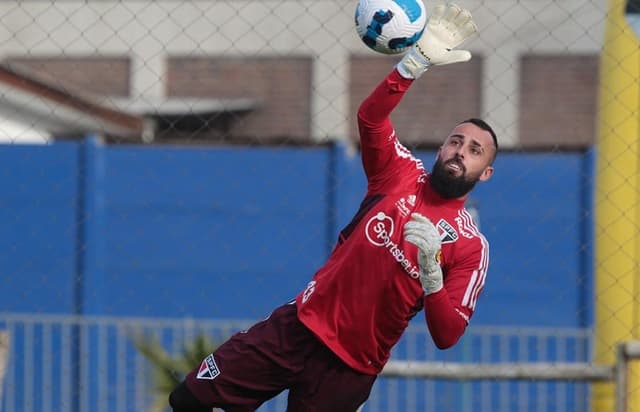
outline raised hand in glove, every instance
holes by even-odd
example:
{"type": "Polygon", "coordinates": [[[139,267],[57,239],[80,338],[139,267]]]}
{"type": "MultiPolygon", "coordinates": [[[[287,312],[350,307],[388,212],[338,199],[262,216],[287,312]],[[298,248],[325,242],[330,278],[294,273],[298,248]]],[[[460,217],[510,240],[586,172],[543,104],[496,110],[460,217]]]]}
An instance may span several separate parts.
{"type": "Polygon", "coordinates": [[[426,296],[439,291],[443,286],[443,276],[440,264],[441,243],[440,236],[437,229],[429,219],[418,213],[412,213],[411,220],[406,223],[404,227],[404,240],[411,243],[418,247],[418,262],[420,270],[420,280],[426,296]]]}
{"type": "Polygon", "coordinates": [[[453,50],[478,31],[477,27],[470,12],[452,3],[436,5],[422,35],[415,45],[407,51],[402,59],[397,65],[398,70],[404,78],[418,79],[431,65],[442,65],[470,61],[471,53],[466,50],[453,50]]]}

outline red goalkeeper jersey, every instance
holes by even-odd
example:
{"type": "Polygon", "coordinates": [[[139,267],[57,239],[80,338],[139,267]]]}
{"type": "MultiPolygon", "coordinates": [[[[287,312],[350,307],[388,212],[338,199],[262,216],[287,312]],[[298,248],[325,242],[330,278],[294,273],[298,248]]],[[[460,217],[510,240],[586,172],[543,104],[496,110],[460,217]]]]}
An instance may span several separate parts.
{"type": "Polygon", "coordinates": [[[399,142],[389,116],[413,81],[403,78],[394,69],[361,105],[358,116],[363,164],[368,183],[367,193],[352,221],[339,234],[338,242],[326,263],[315,274],[308,286],[296,298],[299,319],[344,362],[356,370],[369,374],[378,374],[390,356],[390,352],[415,314],[424,309],[427,324],[435,344],[440,348],[447,348],[456,343],[466,328],[484,284],[489,259],[488,244],[465,209],[463,200],[443,198],[433,191],[421,161],[399,142]],[[436,225],[441,235],[442,245],[441,265],[444,277],[444,289],[425,297],[420,283],[416,246],[403,240],[403,227],[414,211],[426,216],[436,225]]]}

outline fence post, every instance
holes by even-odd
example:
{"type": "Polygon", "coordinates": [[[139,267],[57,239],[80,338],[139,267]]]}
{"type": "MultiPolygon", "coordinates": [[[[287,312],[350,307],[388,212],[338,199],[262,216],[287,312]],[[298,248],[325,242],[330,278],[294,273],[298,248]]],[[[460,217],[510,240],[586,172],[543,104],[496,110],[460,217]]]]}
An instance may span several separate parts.
{"type": "Polygon", "coordinates": [[[4,331],[0,331],[0,407],[2,404],[3,391],[4,383],[4,378],[8,364],[9,350],[10,340],[8,332],[4,331]]]}
{"type": "Polygon", "coordinates": [[[626,412],[627,408],[626,407],[627,399],[626,395],[627,387],[627,375],[628,371],[627,365],[628,359],[626,351],[626,344],[623,342],[617,345],[615,373],[615,408],[616,412],[626,412]]]}
{"type": "Polygon", "coordinates": [[[615,398],[616,412],[628,412],[628,394],[629,390],[628,385],[628,362],[635,359],[640,359],[640,341],[629,341],[625,342],[619,343],[617,347],[615,374],[615,398]]]}
{"type": "MultiPolygon", "coordinates": [[[[91,299],[87,299],[87,291],[94,290],[101,290],[104,286],[104,215],[105,211],[104,186],[105,165],[104,158],[104,147],[99,136],[87,136],[80,146],[78,170],[77,240],[76,274],[74,288],[74,313],[79,318],[89,313],[98,314],[103,308],[103,293],[98,293],[91,299]]],[[[88,397],[87,382],[82,382],[82,370],[88,366],[87,353],[82,353],[84,337],[82,331],[83,323],[79,321],[73,323],[72,332],[72,367],[71,372],[72,392],[72,404],[70,408],[70,412],[79,412],[84,410],[84,402],[88,397]]]]}

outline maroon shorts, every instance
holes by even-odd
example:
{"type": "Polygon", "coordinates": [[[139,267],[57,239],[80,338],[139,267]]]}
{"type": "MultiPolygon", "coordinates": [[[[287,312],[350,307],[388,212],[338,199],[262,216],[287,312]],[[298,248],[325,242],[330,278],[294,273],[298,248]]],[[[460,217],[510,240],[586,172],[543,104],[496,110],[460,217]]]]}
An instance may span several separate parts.
{"type": "Polygon", "coordinates": [[[354,412],[368,397],[377,376],[359,373],[348,366],[323,344],[298,320],[296,305],[292,303],[277,308],[269,318],[254,325],[248,331],[237,333],[220,346],[186,377],[186,385],[203,405],[221,408],[227,412],[255,411],[262,403],[289,388],[287,412],[354,412]]]}

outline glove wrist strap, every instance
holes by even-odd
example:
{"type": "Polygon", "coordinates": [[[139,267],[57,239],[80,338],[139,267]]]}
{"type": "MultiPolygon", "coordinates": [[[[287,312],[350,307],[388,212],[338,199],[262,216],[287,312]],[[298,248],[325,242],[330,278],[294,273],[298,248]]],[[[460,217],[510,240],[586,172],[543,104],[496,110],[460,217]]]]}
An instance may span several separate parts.
{"type": "Polygon", "coordinates": [[[405,54],[399,63],[396,65],[397,69],[401,76],[407,79],[417,79],[429,69],[430,61],[418,50],[414,44],[405,54]]]}

